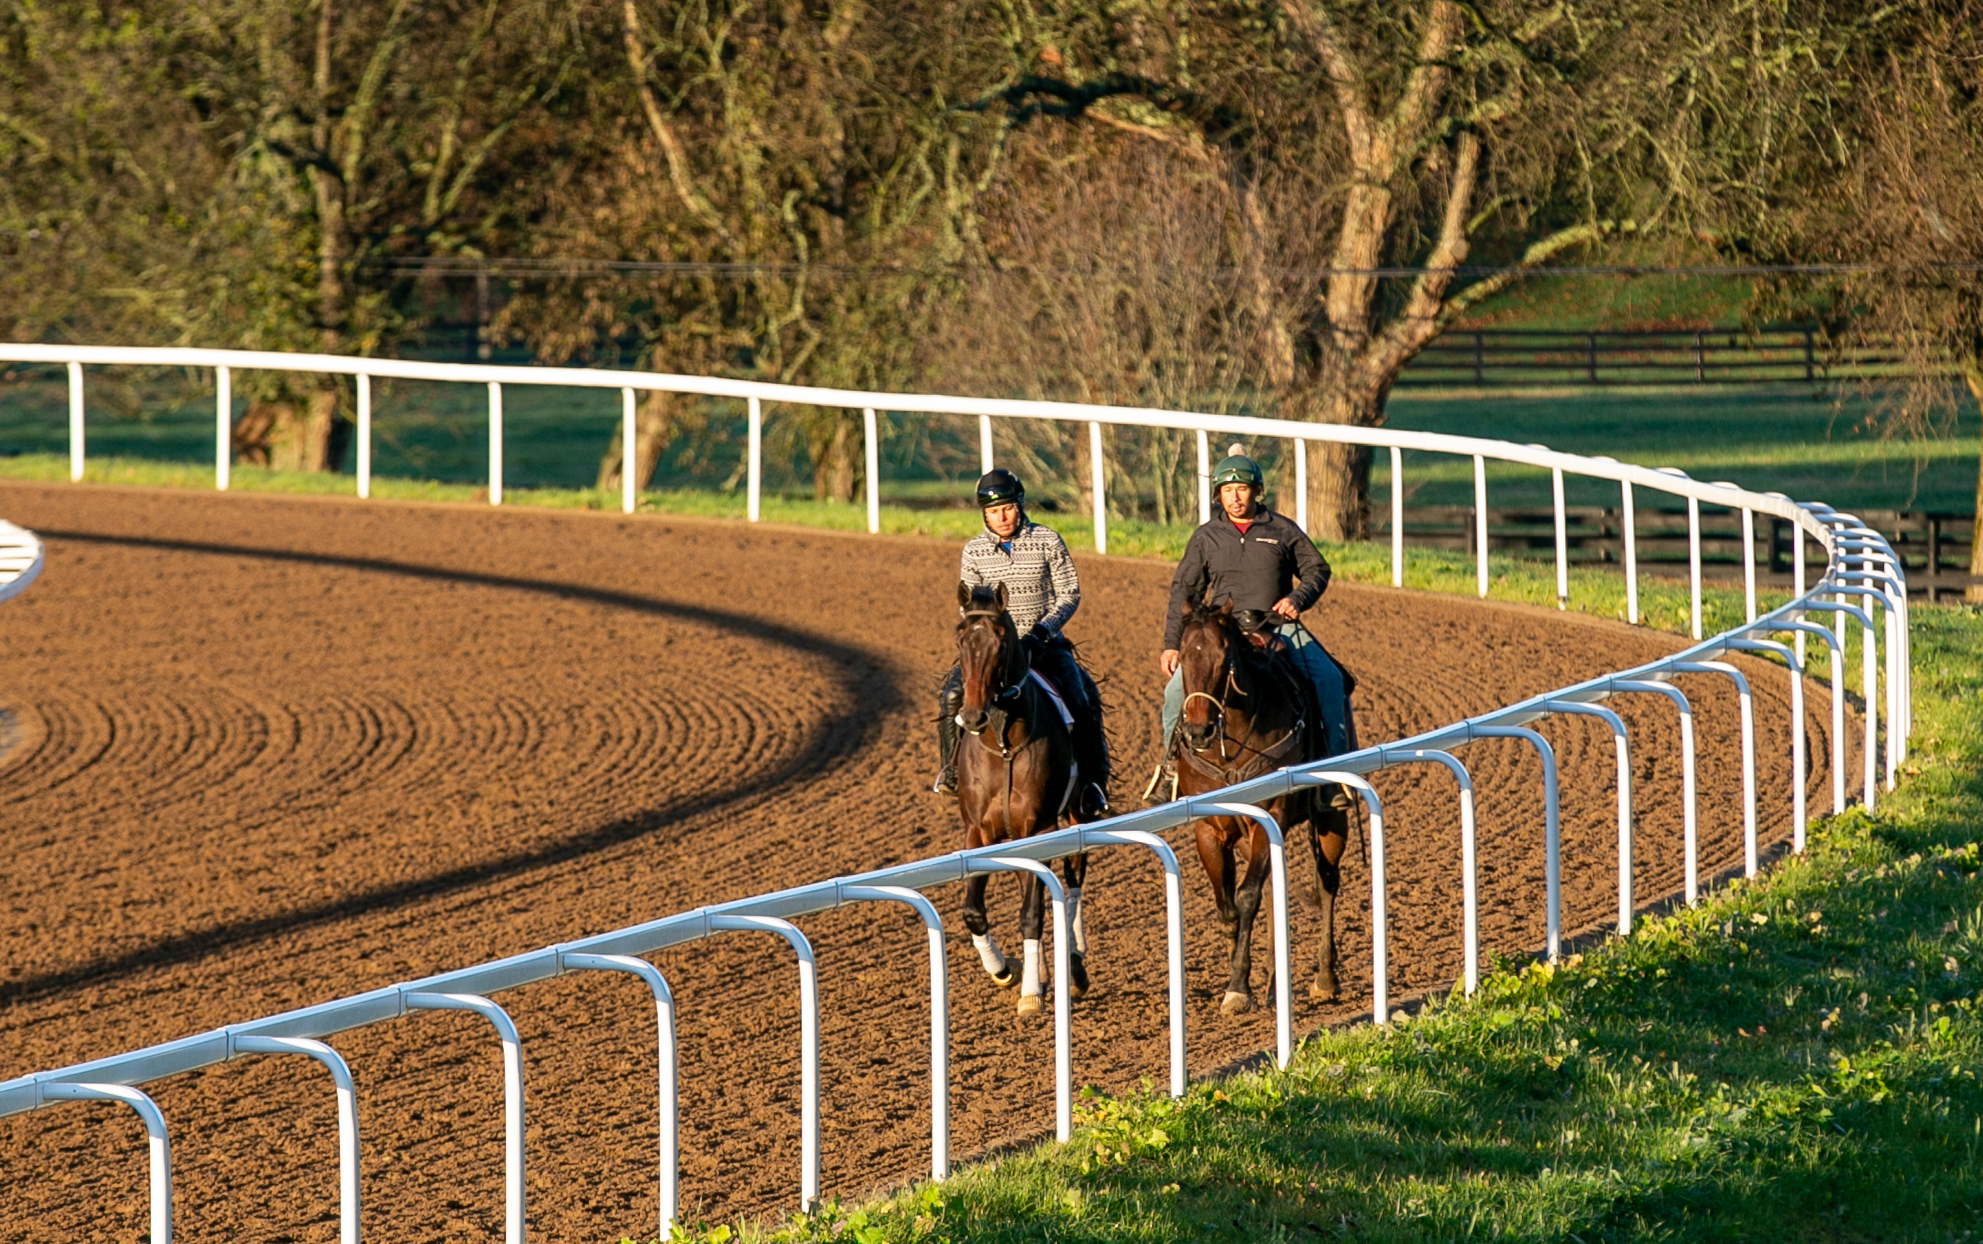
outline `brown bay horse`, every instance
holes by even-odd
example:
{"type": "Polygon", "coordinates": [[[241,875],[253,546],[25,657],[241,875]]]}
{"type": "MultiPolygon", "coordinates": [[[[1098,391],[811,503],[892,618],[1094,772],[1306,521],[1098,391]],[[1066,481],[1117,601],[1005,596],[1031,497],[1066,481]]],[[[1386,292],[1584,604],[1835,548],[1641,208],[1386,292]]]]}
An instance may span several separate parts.
{"type": "MultiPolygon", "coordinates": [[[[958,804],[968,849],[1052,831],[1068,817],[1078,777],[1072,735],[1052,697],[1031,672],[1015,626],[1008,612],[1005,586],[975,587],[959,582],[957,649],[964,701],[957,721],[966,736],[958,750],[958,804]]],[[[1045,908],[1045,886],[1035,873],[1020,873],[1023,966],[1016,978],[989,931],[985,901],[988,876],[976,874],[967,883],[963,918],[986,971],[1001,988],[1021,983],[1020,1014],[1040,1013],[1043,969],[1040,950],[1045,908]]],[[[1081,890],[1088,862],[1084,853],[1061,860],[1068,905],[1070,997],[1082,997],[1088,986],[1085,931],[1081,914],[1081,890]]]]}
{"type": "MultiPolygon", "coordinates": [[[[1326,732],[1308,718],[1315,710],[1299,681],[1303,674],[1273,649],[1284,641],[1267,633],[1242,631],[1230,603],[1187,606],[1179,647],[1185,699],[1174,746],[1179,798],[1188,798],[1327,755],[1326,732]]],[[[1212,884],[1219,921],[1232,937],[1230,977],[1220,1010],[1230,1016],[1252,1010],[1250,940],[1271,866],[1268,837],[1255,821],[1242,817],[1213,817],[1195,822],[1196,850],[1212,884]]],[[[1281,828],[1290,847],[1305,827],[1315,860],[1315,882],[1308,898],[1319,910],[1324,930],[1310,1000],[1326,1002],[1339,996],[1333,918],[1349,824],[1347,792],[1334,786],[1303,789],[1261,804],[1281,828]]],[[[1344,670],[1346,724],[1351,681],[1344,670]]]]}

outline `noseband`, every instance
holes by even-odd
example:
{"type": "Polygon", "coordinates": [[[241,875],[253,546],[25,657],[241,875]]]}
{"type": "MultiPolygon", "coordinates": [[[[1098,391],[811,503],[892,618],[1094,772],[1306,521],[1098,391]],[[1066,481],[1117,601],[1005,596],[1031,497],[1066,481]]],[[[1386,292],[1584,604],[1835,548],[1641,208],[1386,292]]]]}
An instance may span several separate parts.
{"type": "MultiPolygon", "coordinates": [[[[1004,615],[1002,611],[977,609],[961,611],[961,620],[972,623],[971,629],[990,622],[996,630],[996,624],[1004,615]]],[[[1019,697],[1024,688],[1025,682],[1023,675],[990,698],[994,705],[1019,697]]],[[[1003,667],[1010,662],[1001,659],[999,676],[1003,677],[1006,671],[1003,667]]],[[[973,731],[963,726],[973,736],[980,734],[986,726],[973,731]]],[[[1001,637],[1001,650],[1003,645],[1001,637]]]]}

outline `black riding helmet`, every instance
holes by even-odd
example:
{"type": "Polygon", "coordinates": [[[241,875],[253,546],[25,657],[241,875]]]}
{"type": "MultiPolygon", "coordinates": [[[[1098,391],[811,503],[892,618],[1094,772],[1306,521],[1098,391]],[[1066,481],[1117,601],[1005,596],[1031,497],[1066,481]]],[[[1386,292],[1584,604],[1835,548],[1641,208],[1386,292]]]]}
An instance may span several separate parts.
{"type": "Polygon", "coordinates": [[[1024,504],[1025,494],[1023,483],[1015,474],[1002,468],[996,468],[984,474],[976,484],[976,497],[981,510],[1007,503],[1024,504]]]}

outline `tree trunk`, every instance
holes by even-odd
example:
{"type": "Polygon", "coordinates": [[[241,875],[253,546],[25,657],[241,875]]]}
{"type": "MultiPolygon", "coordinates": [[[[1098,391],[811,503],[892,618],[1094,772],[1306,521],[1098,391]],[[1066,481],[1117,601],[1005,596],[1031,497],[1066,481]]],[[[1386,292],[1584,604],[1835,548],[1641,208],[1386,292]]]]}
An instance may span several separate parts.
{"type": "Polygon", "coordinates": [[[857,476],[855,456],[856,440],[852,416],[843,411],[821,417],[809,440],[813,469],[815,499],[847,503],[853,500],[857,476]]]}
{"type": "MultiPolygon", "coordinates": [[[[1317,541],[1344,542],[1368,538],[1368,520],[1370,449],[1338,442],[1307,441],[1308,473],[1308,534],[1317,541]]],[[[1313,413],[1313,422],[1372,428],[1383,422],[1383,394],[1360,393],[1331,385],[1313,413]]]]}
{"type": "Polygon", "coordinates": [[[231,435],[234,460],[246,465],[265,466],[280,470],[319,472],[338,468],[335,451],[341,438],[336,437],[338,394],[334,389],[313,391],[307,398],[252,402],[242,417],[234,423],[231,435]]]}
{"type": "MultiPolygon", "coordinates": [[[[1969,575],[1983,577],[1983,456],[1979,456],[1978,477],[1972,515],[1971,553],[1969,575]]],[[[1964,369],[1966,381],[1981,414],[1983,411],[1983,354],[1970,359],[1964,369]]],[[[1965,602],[1983,605],[1983,583],[1970,585],[1965,591],[1965,602]]]]}
{"type": "MultiPolygon", "coordinates": [[[[634,474],[637,493],[649,486],[663,455],[675,435],[675,422],[669,404],[669,394],[650,390],[637,403],[635,417],[634,474]]],[[[602,456],[596,486],[600,490],[617,492],[621,488],[623,453],[622,434],[616,434],[602,456]]]]}

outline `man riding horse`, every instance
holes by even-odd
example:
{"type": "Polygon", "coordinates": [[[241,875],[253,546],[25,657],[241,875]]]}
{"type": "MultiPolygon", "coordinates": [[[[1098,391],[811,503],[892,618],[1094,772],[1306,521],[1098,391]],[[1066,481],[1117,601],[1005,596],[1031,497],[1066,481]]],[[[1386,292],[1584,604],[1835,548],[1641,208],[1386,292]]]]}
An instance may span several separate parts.
{"type": "MultiPolygon", "coordinates": [[[[972,587],[1004,585],[1006,606],[1033,669],[1045,677],[1065,703],[1073,718],[1072,737],[1083,785],[1073,808],[1079,820],[1094,819],[1106,812],[1109,759],[1097,689],[1075,659],[1073,648],[1061,631],[1080,605],[1080,588],[1076,568],[1060,535],[1026,518],[1024,484],[1010,471],[995,468],[980,478],[976,490],[985,528],[964,545],[959,581],[972,587]]],[[[959,668],[954,664],[940,690],[938,728],[941,767],[931,789],[940,794],[955,793],[963,687],[959,668]]]]}
{"type": "Polygon", "coordinates": [[[1150,789],[1174,786],[1173,749],[1185,697],[1179,646],[1187,607],[1209,600],[1213,605],[1230,602],[1236,615],[1279,638],[1291,663],[1311,683],[1326,733],[1321,754],[1330,756],[1348,750],[1349,729],[1343,673],[1301,621],[1301,614],[1320,600],[1330,580],[1330,568],[1310,539],[1293,521],[1259,504],[1265,481],[1260,465],[1234,448],[1233,454],[1220,462],[1212,475],[1220,512],[1193,532],[1172,579],[1160,665],[1167,678],[1162,707],[1163,760],[1150,789]]]}

